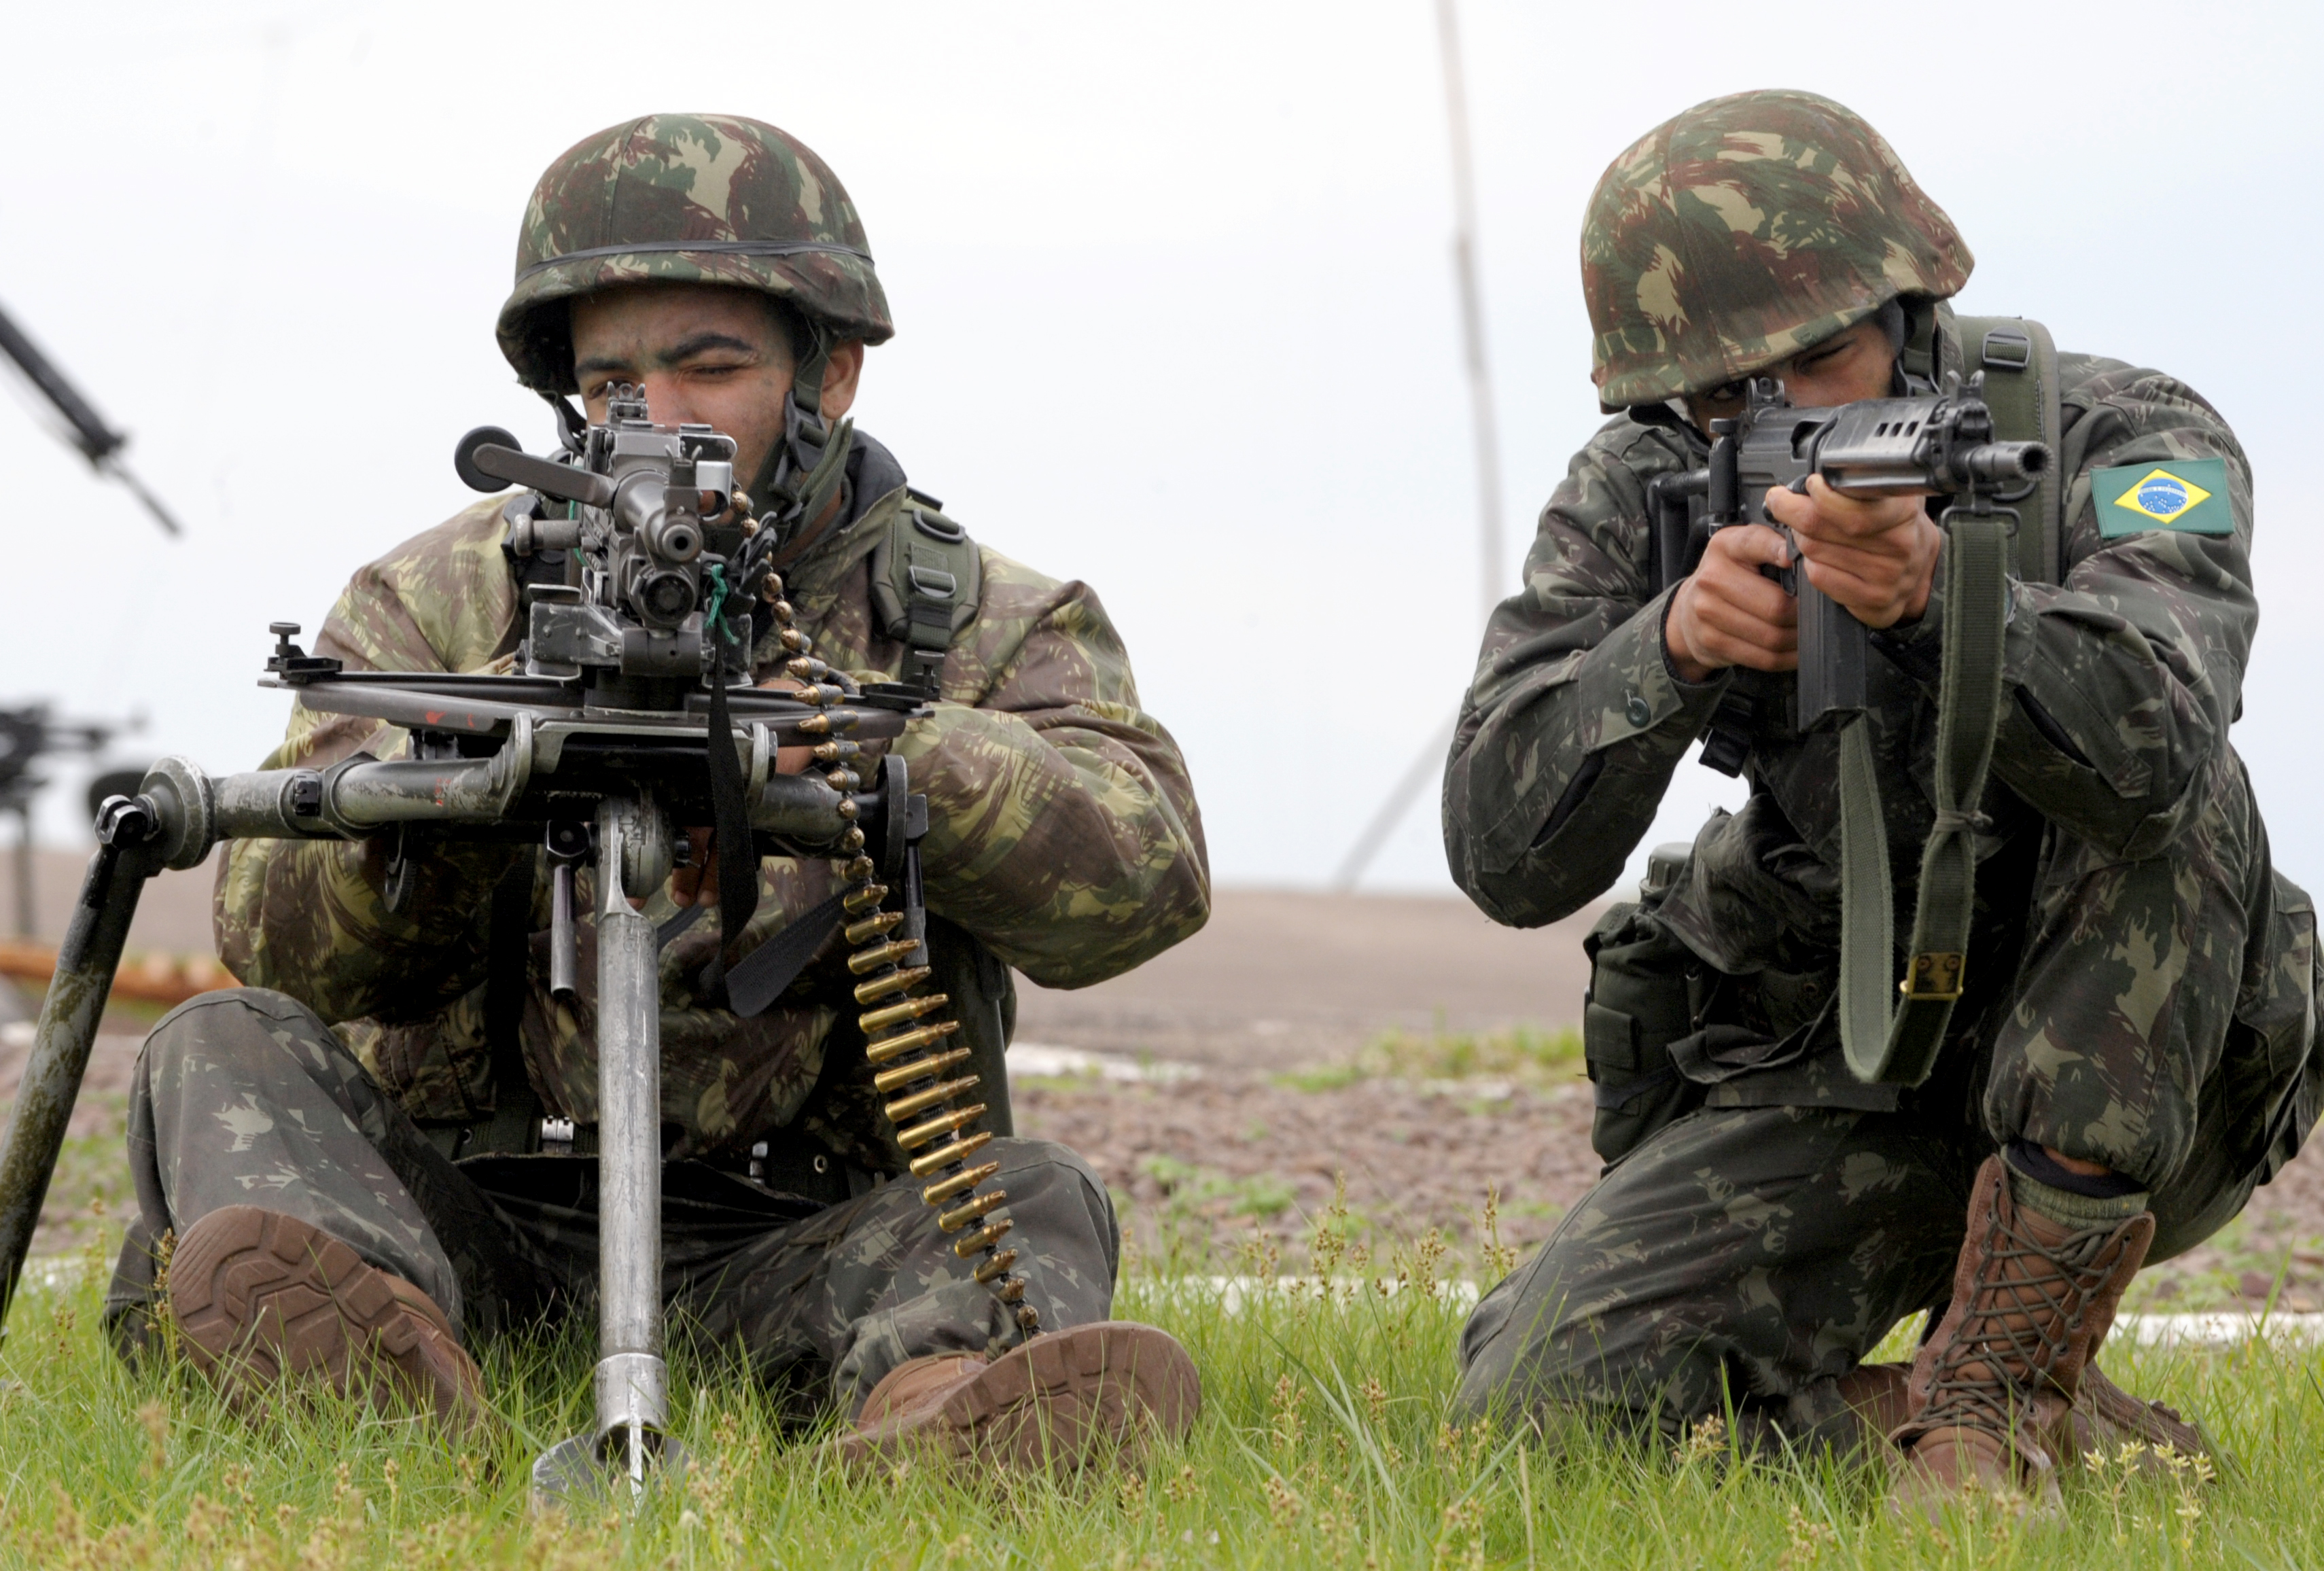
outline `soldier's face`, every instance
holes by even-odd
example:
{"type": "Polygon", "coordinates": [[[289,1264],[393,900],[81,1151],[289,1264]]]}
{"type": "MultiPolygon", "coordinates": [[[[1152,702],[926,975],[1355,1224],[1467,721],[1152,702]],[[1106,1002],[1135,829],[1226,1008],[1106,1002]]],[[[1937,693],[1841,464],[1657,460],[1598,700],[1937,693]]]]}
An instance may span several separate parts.
{"type": "MultiPolygon", "coordinates": [[[[643,386],[650,417],[661,423],[702,422],[734,439],[738,445],[735,467],[738,482],[748,484],[782,433],[784,407],[791,388],[794,363],[786,335],[769,301],[753,290],[703,284],[636,284],[588,295],[573,302],[570,321],[576,381],[592,421],[603,421],[611,389],[622,382],[643,386]]],[[[862,345],[850,343],[835,349],[824,383],[823,409],[835,421],[851,406],[862,363],[862,345]]]]}
{"type": "MultiPolygon", "coordinates": [[[[1782,380],[1791,403],[1800,408],[1826,408],[1890,394],[1895,354],[1886,330],[1877,319],[1868,319],[1830,340],[1756,374],[1782,380]]],[[[1688,408],[1696,426],[1707,432],[1710,420],[1739,416],[1747,402],[1744,386],[1739,383],[1687,398],[1688,408]]]]}

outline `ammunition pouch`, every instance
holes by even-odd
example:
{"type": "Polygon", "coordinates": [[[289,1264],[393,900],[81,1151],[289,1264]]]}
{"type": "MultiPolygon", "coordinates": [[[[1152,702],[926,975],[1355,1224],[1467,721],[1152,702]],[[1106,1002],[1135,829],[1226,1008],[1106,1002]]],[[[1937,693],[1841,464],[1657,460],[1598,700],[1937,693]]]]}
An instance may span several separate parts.
{"type": "Polygon", "coordinates": [[[1586,1067],[1595,1093],[1591,1144],[1609,1165],[1619,1160],[1656,1132],[1702,1104],[1704,1088],[1682,1076],[1672,1057],[1672,1046],[1693,1033],[1721,977],[1680,941],[1650,909],[1625,901],[1609,907],[1583,942],[1592,967],[1583,1026],[1586,1067]]]}
{"type": "Polygon", "coordinates": [[[981,601],[982,574],[980,550],[960,524],[945,516],[934,500],[908,488],[906,500],[875,546],[869,564],[869,584],[873,610],[882,635],[908,643],[908,664],[899,679],[918,684],[932,697],[937,694],[942,663],[955,637],[974,619],[981,601]]]}

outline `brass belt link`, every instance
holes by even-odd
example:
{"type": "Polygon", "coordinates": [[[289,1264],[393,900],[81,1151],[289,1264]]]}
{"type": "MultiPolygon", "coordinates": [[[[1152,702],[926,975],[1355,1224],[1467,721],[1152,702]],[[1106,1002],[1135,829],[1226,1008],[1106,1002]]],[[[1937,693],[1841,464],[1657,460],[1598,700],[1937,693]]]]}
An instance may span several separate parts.
{"type": "MultiPolygon", "coordinates": [[[[906,965],[922,945],[889,937],[903,921],[903,912],[885,907],[890,890],[873,882],[875,872],[862,828],[850,826],[834,860],[842,881],[849,972],[858,979],[853,989],[874,1084],[915,1179],[927,1180],[922,1196],[963,1261],[974,1261],[973,1280],[992,1289],[1027,1339],[1042,1330],[1038,1308],[1025,1299],[1026,1281],[1012,1271],[1019,1253],[1001,1243],[1014,1225],[1005,1213],[1006,1190],[981,1187],[999,1172],[998,1161],[967,1164],[991,1142],[990,1133],[970,1128],[987,1108],[976,1096],[981,1077],[964,1068],[969,1049],[942,1045],[960,1030],[959,1021],[941,1017],[947,995],[915,993],[929,975],[928,966],[906,965]]],[[[812,657],[810,638],[797,627],[779,578],[770,573],[764,589],[794,676],[822,675],[829,669],[812,657]]],[[[854,755],[853,744],[825,744],[816,749],[816,762],[835,766],[824,778],[843,792],[860,789],[860,781],[844,762],[854,755]]],[[[821,687],[808,701],[823,707],[841,696],[837,687],[821,687]]],[[[812,733],[828,735],[828,718],[824,723],[812,733]]]]}

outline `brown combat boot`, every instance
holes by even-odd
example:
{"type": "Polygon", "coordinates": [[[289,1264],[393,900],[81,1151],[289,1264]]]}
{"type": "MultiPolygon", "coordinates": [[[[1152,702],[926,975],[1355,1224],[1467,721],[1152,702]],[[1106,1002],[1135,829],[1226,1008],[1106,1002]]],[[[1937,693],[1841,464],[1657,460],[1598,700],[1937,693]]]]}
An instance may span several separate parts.
{"type": "Polygon", "coordinates": [[[1904,1454],[1889,1497],[1892,1510],[1916,1509],[1935,1520],[1949,1502],[1972,1491],[2030,1498],[2045,1515],[2060,1507],[2056,1472],[2060,1454],[2074,1444],[2070,1416],[2086,1372],[2154,1234],[2152,1213],[2085,1226],[2061,1222],[2016,1204],[2004,1160],[1988,1157],[1977,1177],[1950,1308],[1914,1363],[1909,1388],[1910,1418],[1890,1437],[1904,1454]]]}
{"type": "Polygon", "coordinates": [[[972,1354],[932,1354],[912,1359],[890,1371],[872,1390],[853,1428],[832,1442],[835,1455],[847,1465],[897,1460],[918,1451],[950,1464],[982,1462],[1073,1472],[1103,1450],[1133,1454],[1151,1437],[1180,1438],[1190,1430],[1202,1405],[1199,1377],[1185,1350],[1165,1331],[1135,1323],[1107,1320],[1046,1333],[991,1362],[972,1354]]]}
{"type": "Polygon", "coordinates": [[[359,1392],[383,1411],[408,1404],[429,1410],[451,1430],[466,1434],[484,1417],[480,1372],[458,1342],[443,1310],[412,1282],[364,1262],[351,1247],[299,1218],[254,1206],[228,1206],[201,1216],[180,1237],[169,1262],[168,1298],[190,1357],[237,1410],[260,1413],[274,1392],[309,1382],[343,1396],[359,1392]]]}

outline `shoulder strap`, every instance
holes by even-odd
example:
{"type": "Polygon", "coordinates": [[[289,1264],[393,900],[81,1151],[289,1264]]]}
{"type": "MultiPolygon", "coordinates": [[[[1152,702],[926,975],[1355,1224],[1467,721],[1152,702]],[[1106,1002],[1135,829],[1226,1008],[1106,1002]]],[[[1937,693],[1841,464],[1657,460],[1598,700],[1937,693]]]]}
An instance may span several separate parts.
{"type": "Polygon", "coordinates": [[[908,642],[914,671],[904,673],[935,693],[943,660],[956,635],[974,618],[982,598],[981,552],[963,526],[945,515],[934,499],[908,488],[907,498],[872,552],[869,568],[872,597],[883,635],[908,642]]]}
{"type": "MultiPolygon", "coordinates": [[[[2061,410],[2056,349],[2049,330],[2037,321],[2016,318],[1958,316],[1955,319],[1963,348],[1963,375],[1985,372],[1985,399],[1995,418],[1997,435],[2005,440],[2042,440],[2056,457],[2060,453],[2061,410]]],[[[2057,583],[2061,573],[2063,476],[2054,463],[2042,476],[2036,492],[2023,507],[2029,527],[2021,531],[2016,542],[2016,573],[2025,582],[2057,583]]]]}

